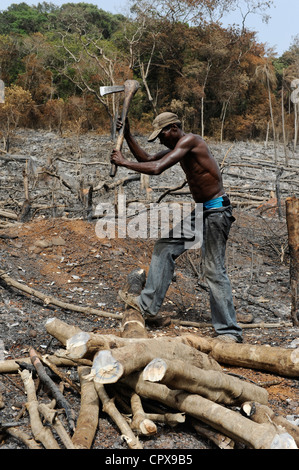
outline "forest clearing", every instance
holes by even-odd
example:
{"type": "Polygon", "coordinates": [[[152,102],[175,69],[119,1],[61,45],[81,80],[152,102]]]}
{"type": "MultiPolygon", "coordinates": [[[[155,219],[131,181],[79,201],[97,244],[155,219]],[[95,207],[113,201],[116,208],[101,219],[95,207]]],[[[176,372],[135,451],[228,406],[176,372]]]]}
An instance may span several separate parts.
{"type": "MultiPolygon", "coordinates": [[[[109,156],[113,143],[110,138],[93,133],[60,136],[54,132],[17,130],[12,141],[10,154],[0,154],[1,173],[0,210],[1,283],[0,327],[1,355],[1,449],[50,448],[67,448],[171,450],[270,448],[269,436],[276,436],[279,426],[289,426],[289,434],[298,445],[298,353],[299,331],[291,317],[290,260],[286,219],[286,199],[297,193],[299,182],[298,154],[290,150],[289,166],[285,166],[284,149],[279,146],[279,161],[273,162],[273,144],[249,142],[224,143],[208,142],[222,170],[225,188],[233,203],[236,220],[232,227],[227,249],[227,268],[232,285],[236,309],[244,329],[244,343],[233,347],[243,347],[245,360],[239,350],[228,355],[226,348],[233,345],[216,346],[214,333],[210,322],[208,293],[200,272],[200,251],[192,250],[178,258],[176,273],[162,308],[174,321],[166,328],[145,328],[117,296],[131,272],[137,269],[147,272],[154,240],[122,238],[98,239],[96,232],[96,207],[103,202],[115,203],[119,194],[125,194],[129,205],[138,200],[146,206],[157,201],[190,201],[190,196],[184,184],[184,175],[178,165],[161,175],[144,179],[121,168],[114,179],[109,177],[109,156]],[[166,352],[174,341],[177,354],[172,360],[179,365],[179,349],[190,352],[210,376],[221,374],[230,384],[241,382],[246,405],[243,411],[241,402],[225,402],[218,405],[220,414],[213,425],[213,408],[204,408],[220,398],[208,397],[209,384],[202,384],[201,392],[189,392],[185,385],[180,393],[189,397],[174,410],[175,397],[170,394],[169,402],[145,388],[145,383],[162,387],[167,386],[149,381],[133,386],[134,378],[140,369],[135,370],[134,357],[146,362],[152,356],[143,344],[164,357],[159,369],[170,366],[166,352]],[[83,378],[91,374],[94,354],[103,347],[114,355],[113,363],[106,367],[106,376],[125,366],[124,377],[115,383],[100,384],[83,378]],[[42,426],[52,437],[34,437],[30,412],[35,403],[52,413],[51,424],[42,421],[42,426]],[[37,361],[42,361],[43,367],[67,402],[67,408],[58,394],[55,400],[44,380],[37,361]],[[29,394],[27,375],[32,375],[38,402],[27,404],[29,394]],[[258,399],[266,409],[266,422],[259,423],[254,411],[258,406],[258,399]],[[136,426],[139,414],[151,423],[146,431],[136,426]],[[70,339],[88,337],[86,353],[84,342],[75,347],[70,339]],[[124,327],[125,315],[133,315],[129,320],[136,328],[124,327]],[[91,406],[88,395],[95,407],[84,413],[84,405],[91,406]],[[86,431],[86,441],[80,435],[80,423],[86,431]],[[244,350],[253,347],[255,360],[244,350]],[[68,435],[60,434],[60,420],[68,435]],[[83,421],[93,414],[96,422],[83,421]],[[257,398],[254,407],[248,397],[257,398]],[[37,365],[37,374],[28,366],[37,365]],[[197,405],[201,411],[201,416],[196,415],[197,405]],[[87,392],[87,403],[81,402],[87,392]],[[266,346],[267,361],[263,355],[266,346]],[[242,430],[236,431],[236,422],[242,430]]],[[[146,143],[146,137],[138,136],[144,145],[156,149],[157,144],[146,143]]]]}

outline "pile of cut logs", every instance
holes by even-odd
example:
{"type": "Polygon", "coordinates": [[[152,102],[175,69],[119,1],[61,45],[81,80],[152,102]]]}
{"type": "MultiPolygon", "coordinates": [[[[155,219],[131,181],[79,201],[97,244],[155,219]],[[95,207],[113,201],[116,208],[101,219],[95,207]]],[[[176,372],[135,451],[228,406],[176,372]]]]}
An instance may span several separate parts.
{"type": "MultiPolygon", "coordinates": [[[[49,319],[45,326],[47,333],[58,340],[63,347],[53,355],[42,356],[32,349],[27,359],[0,361],[0,373],[20,371],[27,397],[27,404],[33,437],[24,434],[13,423],[6,427],[6,433],[20,439],[30,448],[61,448],[61,444],[66,448],[92,449],[99,422],[100,403],[103,410],[116,424],[130,449],[142,449],[142,436],[149,436],[157,433],[157,424],[162,422],[172,427],[188,419],[198,433],[221,448],[282,449],[297,449],[299,445],[299,428],[271,410],[266,389],[241,377],[230,373],[223,369],[222,364],[258,369],[288,377],[299,377],[299,350],[257,345],[230,343],[217,339],[190,334],[175,336],[148,337],[143,318],[138,312],[130,308],[125,308],[120,335],[85,332],[56,318],[49,319]],[[47,368],[59,375],[81,394],[81,404],[77,420],[71,407],[47,372],[47,368]],[[37,373],[41,382],[45,383],[55,401],[47,405],[38,403],[30,366],[37,373]],[[60,367],[77,367],[80,383],[80,387],[61,372],[60,367]],[[63,426],[55,406],[63,408],[69,431],[63,426]],[[45,427],[41,417],[49,423],[45,427]],[[55,435],[59,435],[59,445],[56,439],[55,435]]],[[[142,276],[134,274],[127,287],[132,292],[138,292],[142,286],[142,276]]]]}

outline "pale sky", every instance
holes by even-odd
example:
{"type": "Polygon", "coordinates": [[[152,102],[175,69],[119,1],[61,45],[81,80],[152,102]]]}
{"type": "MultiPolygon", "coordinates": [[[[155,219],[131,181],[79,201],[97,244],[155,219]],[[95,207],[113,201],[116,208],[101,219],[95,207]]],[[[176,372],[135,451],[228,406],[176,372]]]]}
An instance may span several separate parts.
{"type": "MultiPolygon", "coordinates": [[[[278,56],[282,55],[291,45],[295,36],[299,34],[299,0],[274,0],[273,5],[267,12],[271,17],[267,25],[262,20],[258,15],[251,15],[247,18],[246,25],[248,29],[253,30],[257,32],[257,40],[274,48],[278,56]]],[[[127,1],[123,0],[60,0],[49,0],[50,3],[59,6],[66,3],[77,3],[81,1],[95,5],[104,10],[113,13],[124,13],[123,8],[127,1]]],[[[223,27],[234,23],[240,26],[242,19],[240,13],[237,11],[223,19],[223,27]]],[[[1,11],[6,10],[10,5],[22,3],[22,0],[17,0],[13,1],[7,0],[1,0],[1,11]]],[[[25,0],[24,2],[32,6],[42,2],[40,0],[25,0]]]]}

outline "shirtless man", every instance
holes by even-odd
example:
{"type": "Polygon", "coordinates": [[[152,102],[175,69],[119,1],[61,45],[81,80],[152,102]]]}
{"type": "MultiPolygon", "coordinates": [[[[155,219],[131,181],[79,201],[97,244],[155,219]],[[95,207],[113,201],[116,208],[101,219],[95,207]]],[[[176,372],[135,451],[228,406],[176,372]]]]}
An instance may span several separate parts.
{"type": "MultiPolygon", "coordinates": [[[[209,288],[212,324],[218,336],[222,339],[226,339],[242,343],[242,330],[237,323],[230,282],[225,269],[225,254],[226,244],[231,225],[235,219],[232,215],[232,207],[223,187],[222,177],[218,165],[203,138],[191,133],[185,135],[177,115],[167,112],[157,115],[153,123],[154,130],[148,140],[153,142],[157,137],[166,148],[152,156],[141,148],[131,134],[128,120],[125,121],[124,136],[131,151],[137,161],[128,161],[120,151],[113,150],[111,157],[111,163],[145,174],[158,175],[179,162],[185,173],[190,190],[195,203],[203,203],[203,234],[202,255],[203,273],[209,288]]],[[[177,238],[170,232],[169,237],[158,240],[155,245],[145,287],[139,296],[135,297],[125,292],[119,291],[120,298],[127,304],[140,311],[146,321],[163,325],[163,317],[158,314],[169,286],[172,280],[175,266],[175,259],[186,250],[186,241],[191,240],[183,237],[177,238]]],[[[191,215],[192,228],[195,226],[195,210],[191,215]]],[[[118,128],[123,124],[118,121],[118,128]]]]}

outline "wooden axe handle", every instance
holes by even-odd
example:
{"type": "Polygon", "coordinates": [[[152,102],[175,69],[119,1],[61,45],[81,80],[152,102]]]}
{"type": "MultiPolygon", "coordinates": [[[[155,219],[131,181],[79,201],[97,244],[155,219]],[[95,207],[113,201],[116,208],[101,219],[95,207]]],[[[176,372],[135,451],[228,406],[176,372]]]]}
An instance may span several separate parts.
{"type": "MultiPolygon", "coordinates": [[[[139,87],[139,83],[134,80],[127,80],[124,84],[124,99],[122,111],[121,118],[123,125],[119,131],[115,149],[121,151],[124,139],[124,132],[125,122],[131,101],[133,97],[137,91],[139,87]]],[[[110,170],[110,176],[113,177],[116,175],[117,167],[116,165],[112,164],[110,170]]]]}

